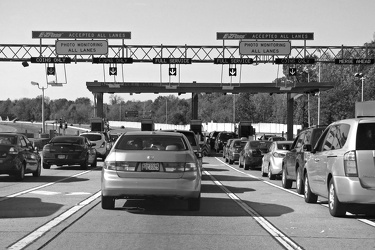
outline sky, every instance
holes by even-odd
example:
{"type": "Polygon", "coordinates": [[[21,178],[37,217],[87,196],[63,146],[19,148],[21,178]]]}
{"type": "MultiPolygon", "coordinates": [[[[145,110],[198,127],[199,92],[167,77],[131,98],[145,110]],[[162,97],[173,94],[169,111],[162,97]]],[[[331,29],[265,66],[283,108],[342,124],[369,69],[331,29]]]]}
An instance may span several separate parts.
{"type": "MultiPolygon", "coordinates": [[[[375,0],[184,0],[63,0],[0,0],[0,44],[28,44],[39,45],[39,39],[32,39],[32,31],[96,31],[131,32],[131,39],[125,39],[127,45],[222,45],[222,40],[216,40],[216,32],[281,32],[314,33],[314,40],[307,40],[307,46],[360,46],[373,40],[375,31],[374,20],[375,0]]],[[[0,100],[15,100],[25,98],[35,98],[42,94],[42,90],[31,84],[31,81],[38,82],[40,87],[45,87],[44,95],[52,100],[63,98],[73,101],[81,97],[87,97],[93,100],[93,95],[86,87],[86,82],[99,81],[114,81],[114,78],[109,76],[108,71],[103,72],[103,66],[89,63],[66,64],[64,72],[63,64],[55,64],[59,82],[66,82],[63,87],[51,87],[47,82],[44,64],[32,64],[28,67],[23,67],[20,62],[8,62],[0,61],[0,100]]],[[[221,82],[222,66],[211,64],[194,64],[190,65],[182,65],[177,77],[171,77],[171,82],[221,82]]],[[[150,63],[133,63],[123,67],[125,81],[147,81],[157,82],[161,79],[168,80],[168,66],[162,66],[150,63]]],[[[279,76],[277,66],[268,64],[260,65],[243,65],[241,79],[234,77],[223,77],[224,82],[271,82],[279,76]]],[[[124,100],[153,100],[160,95],[154,94],[141,94],[117,93],[124,100]]],[[[55,39],[44,39],[43,44],[55,44],[55,39]]],[[[292,40],[291,46],[304,45],[299,41],[292,40]]],[[[110,94],[104,94],[104,102],[109,103],[110,94]]],[[[184,94],[178,98],[191,98],[191,94],[184,94]]],[[[118,43],[114,40],[109,40],[109,45],[118,43]]],[[[122,81],[119,75],[115,80],[122,81]]],[[[0,59],[4,56],[0,52],[0,59]]]]}

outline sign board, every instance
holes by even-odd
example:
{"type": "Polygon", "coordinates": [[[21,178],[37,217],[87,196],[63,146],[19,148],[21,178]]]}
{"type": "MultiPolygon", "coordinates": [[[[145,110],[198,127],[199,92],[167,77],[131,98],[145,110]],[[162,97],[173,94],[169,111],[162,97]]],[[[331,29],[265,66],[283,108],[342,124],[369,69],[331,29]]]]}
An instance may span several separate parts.
{"type": "Polygon", "coordinates": [[[31,63],[66,63],[70,64],[71,62],[71,58],[69,57],[31,57],[31,63]]]}
{"type": "Polygon", "coordinates": [[[110,77],[112,75],[117,75],[117,67],[109,67],[109,73],[110,77]]]}
{"type": "Polygon", "coordinates": [[[138,111],[125,111],[125,117],[138,117],[138,111]]]}
{"type": "Polygon", "coordinates": [[[62,55],[103,55],[108,53],[108,42],[104,40],[57,40],[55,45],[56,51],[57,54],[62,55]]]}
{"type": "Polygon", "coordinates": [[[55,71],[55,67],[47,67],[47,75],[55,75],[56,69],[55,71]]]}
{"type": "Polygon", "coordinates": [[[170,67],[169,70],[169,75],[172,76],[176,76],[177,72],[176,68],[174,67],[170,67]]]}
{"type": "Polygon", "coordinates": [[[153,58],[153,64],[190,64],[192,63],[192,59],[190,58],[153,58]]]}
{"type": "Polygon", "coordinates": [[[229,68],[229,76],[236,76],[237,71],[236,68],[229,68]]]}
{"type": "Polygon", "coordinates": [[[98,63],[109,64],[129,64],[133,63],[133,58],[93,58],[92,61],[93,65],[95,63],[100,64],[98,63]]]}
{"type": "Polygon", "coordinates": [[[253,63],[253,59],[251,58],[214,58],[214,64],[251,64],[253,63]]]}
{"type": "Polygon", "coordinates": [[[96,32],[86,31],[88,32],[80,31],[32,31],[32,38],[47,39],[60,39],[64,38],[69,39],[131,39],[131,32],[96,32]]]}
{"type": "Polygon", "coordinates": [[[275,60],[275,64],[315,64],[315,58],[278,58],[276,59],[275,60]]]}
{"type": "Polygon", "coordinates": [[[258,32],[254,33],[254,32],[247,33],[249,32],[217,32],[217,40],[242,40],[246,39],[255,40],[314,40],[314,33],[288,33],[268,32],[269,33],[258,32]]]}
{"type": "Polygon", "coordinates": [[[295,67],[291,67],[290,69],[289,67],[289,76],[297,76],[297,69],[295,67]]]}
{"type": "Polygon", "coordinates": [[[335,64],[374,64],[375,60],[375,59],[335,59],[335,64]]]}
{"type": "Polygon", "coordinates": [[[266,41],[262,42],[256,41],[241,41],[240,44],[239,49],[239,53],[242,55],[289,55],[291,52],[291,45],[290,41],[266,41]]]}

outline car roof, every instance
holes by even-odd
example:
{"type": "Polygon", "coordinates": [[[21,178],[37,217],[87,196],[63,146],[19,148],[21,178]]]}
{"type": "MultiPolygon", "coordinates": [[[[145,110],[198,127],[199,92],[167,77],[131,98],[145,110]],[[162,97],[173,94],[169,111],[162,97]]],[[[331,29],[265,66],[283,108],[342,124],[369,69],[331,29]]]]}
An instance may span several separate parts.
{"type": "MultiPolygon", "coordinates": [[[[154,131],[129,131],[123,134],[128,135],[157,135],[174,136],[182,136],[183,134],[178,131],[170,130],[171,131],[161,130],[158,130],[154,131]],[[179,133],[176,133],[177,132],[179,133]]],[[[190,132],[194,133],[191,131],[184,131],[186,132],[190,132]]]]}

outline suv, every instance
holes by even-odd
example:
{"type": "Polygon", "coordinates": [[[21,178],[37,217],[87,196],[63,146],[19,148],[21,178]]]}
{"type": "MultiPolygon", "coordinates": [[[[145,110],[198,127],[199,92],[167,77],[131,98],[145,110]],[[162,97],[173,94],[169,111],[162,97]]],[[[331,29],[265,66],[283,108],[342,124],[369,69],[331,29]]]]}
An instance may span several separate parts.
{"type": "Polygon", "coordinates": [[[94,149],[95,148],[97,152],[97,156],[101,158],[104,161],[106,157],[111,149],[112,145],[110,138],[107,133],[103,132],[104,133],[98,132],[85,132],[80,134],[80,135],[86,137],[90,142],[95,143],[94,149]]]}
{"type": "Polygon", "coordinates": [[[374,161],[375,141],[375,117],[367,118],[362,117],[342,120],[330,124],[322,134],[320,138],[311,152],[311,157],[306,163],[304,175],[305,185],[304,198],[307,203],[316,203],[319,195],[328,198],[328,203],[329,211],[332,216],[344,216],[348,210],[352,213],[365,213],[371,216],[374,216],[375,194],[375,165],[374,161]]]}
{"type": "Polygon", "coordinates": [[[233,132],[229,132],[223,131],[218,134],[215,141],[215,145],[214,148],[217,153],[219,153],[222,149],[223,151],[223,147],[226,143],[228,139],[235,138],[237,137],[235,133],[233,132]]]}
{"type": "Polygon", "coordinates": [[[311,149],[314,147],[318,139],[326,127],[327,126],[313,126],[299,133],[293,142],[290,151],[286,153],[282,163],[282,185],[284,188],[291,189],[293,181],[296,181],[296,189],[298,194],[303,194],[303,177],[304,167],[307,160],[310,154],[311,149]]]}

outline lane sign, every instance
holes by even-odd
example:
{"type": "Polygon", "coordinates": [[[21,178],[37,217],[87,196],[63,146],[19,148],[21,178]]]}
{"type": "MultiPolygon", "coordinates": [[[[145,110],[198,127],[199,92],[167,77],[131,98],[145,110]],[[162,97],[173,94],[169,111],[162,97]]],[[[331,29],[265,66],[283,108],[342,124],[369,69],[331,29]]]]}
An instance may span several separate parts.
{"type": "Polygon", "coordinates": [[[297,75],[297,71],[295,67],[291,67],[290,69],[289,67],[289,76],[296,76],[297,75]]]}
{"type": "Polygon", "coordinates": [[[260,40],[314,40],[314,33],[309,32],[297,33],[287,33],[269,32],[265,33],[261,32],[249,32],[251,33],[245,32],[217,32],[217,40],[241,40],[245,39],[260,40]]]}
{"type": "Polygon", "coordinates": [[[125,111],[125,117],[138,117],[138,111],[125,111]]]}
{"type": "Polygon", "coordinates": [[[190,58],[153,58],[153,64],[190,64],[192,63],[192,59],[190,58]]]}
{"type": "Polygon", "coordinates": [[[279,58],[275,59],[275,64],[315,64],[315,59],[313,58],[279,58]]]}
{"type": "Polygon", "coordinates": [[[56,53],[60,55],[103,55],[108,53],[108,42],[104,40],[57,40],[55,45],[56,53]]]}
{"type": "Polygon", "coordinates": [[[31,63],[65,63],[70,64],[71,62],[71,58],[69,57],[31,57],[31,63]]]}
{"type": "Polygon", "coordinates": [[[131,32],[98,32],[86,31],[88,32],[80,31],[32,31],[32,38],[45,39],[59,39],[63,38],[70,39],[131,39],[131,32]]]}
{"type": "Polygon", "coordinates": [[[249,42],[251,41],[241,41],[240,44],[239,49],[239,53],[242,55],[289,55],[291,52],[291,45],[290,41],[266,41],[262,42],[256,41],[249,42]]]}
{"type": "Polygon", "coordinates": [[[100,63],[107,64],[132,64],[133,62],[133,58],[93,58],[92,61],[93,65],[94,63],[98,64],[100,63]]]}
{"type": "Polygon", "coordinates": [[[117,75],[117,67],[109,67],[109,73],[110,77],[112,75],[117,75]]]}
{"type": "Polygon", "coordinates": [[[47,67],[47,75],[55,75],[55,67],[47,67]]]}
{"type": "Polygon", "coordinates": [[[236,76],[236,72],[237,72],[236,68],[229,68],[229,76],[236,76]]]}
{"type": "Polygon", "coordinates": [[[375,59],[335,59],[335,64],[374,64],[375,60],[375,59]]]}
{"type": "Polygon", "coordinates": [[[170,67],[169,70],[169,75],[172,76],[176,76],[177,72],[176,68],[174,67],[170,67]]]}
{"type": "Polygon", "coordinates": [[[253,59],[251,58],[214,58],[214,64],[253,64],[253,59]]]}

